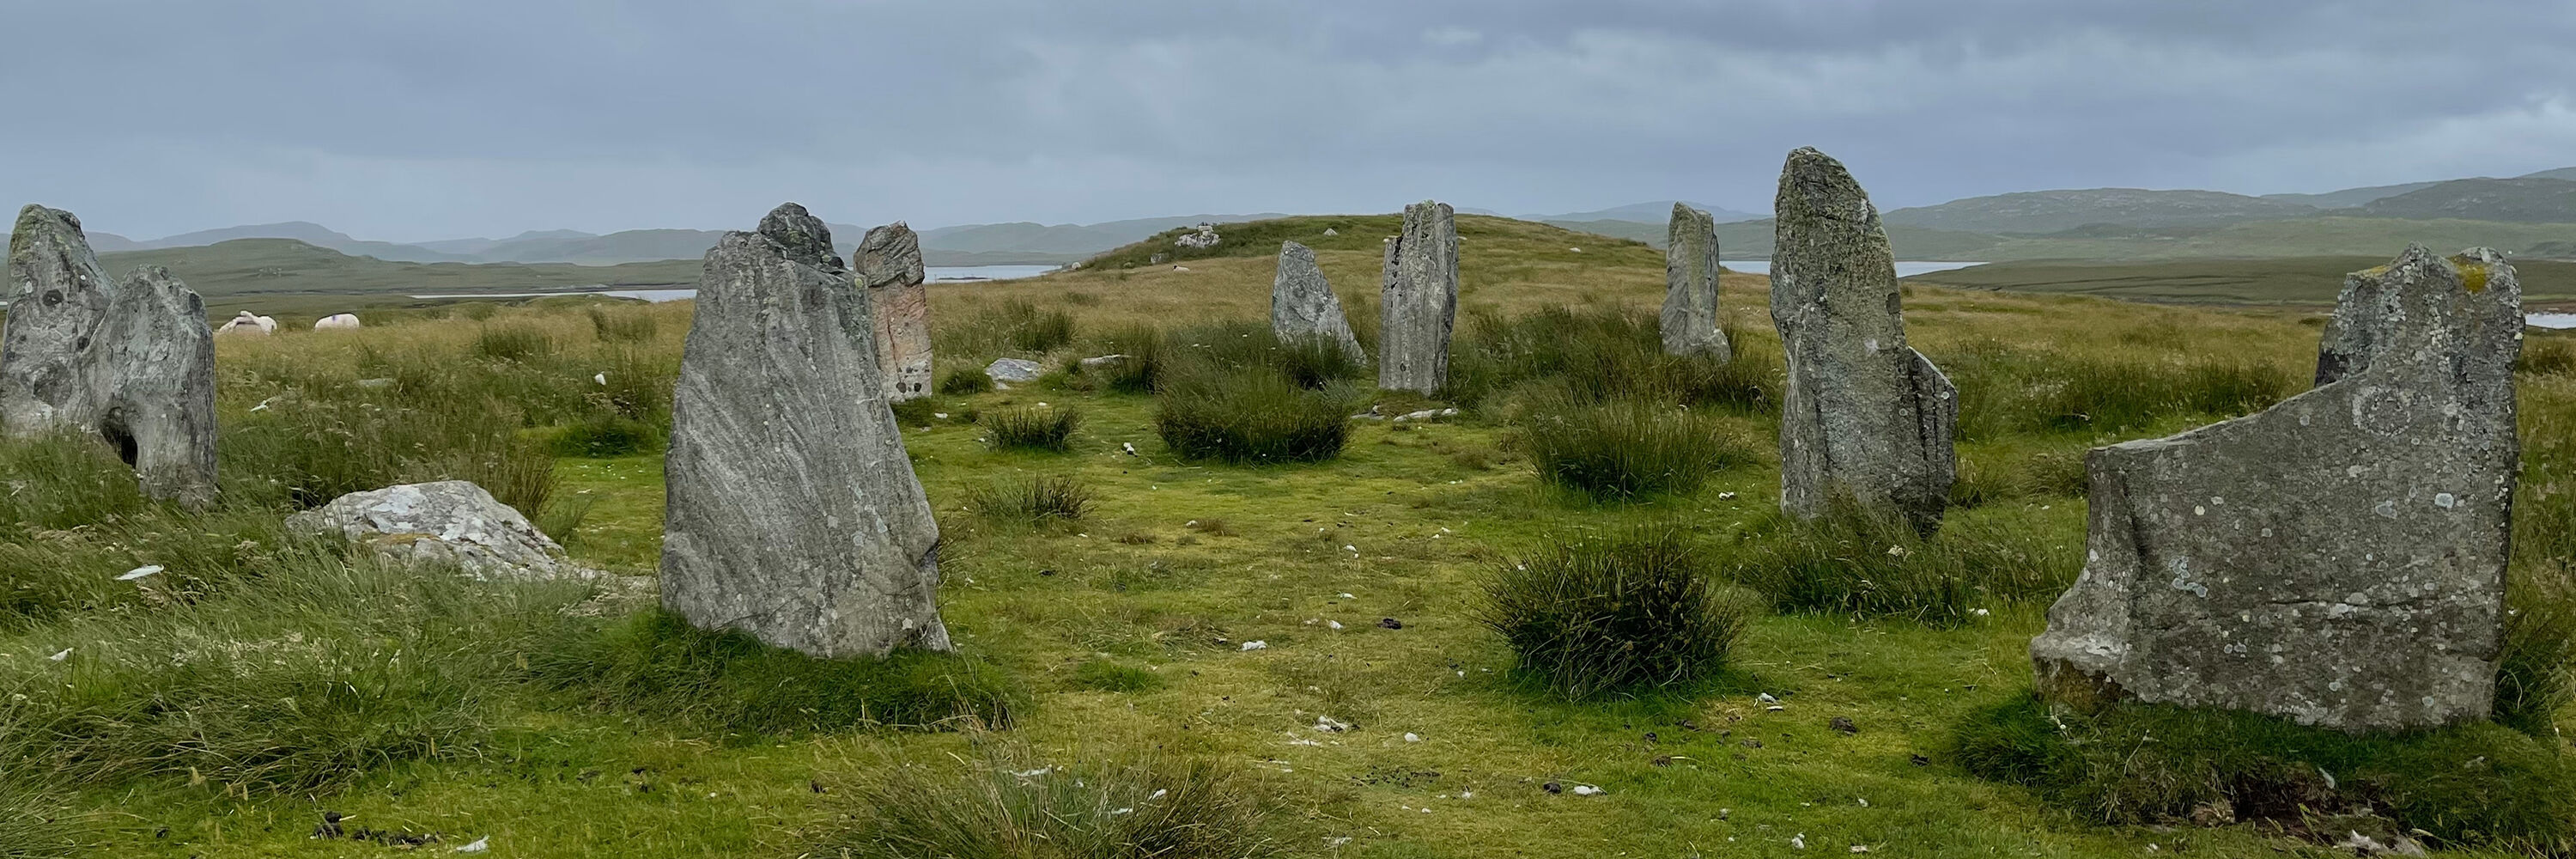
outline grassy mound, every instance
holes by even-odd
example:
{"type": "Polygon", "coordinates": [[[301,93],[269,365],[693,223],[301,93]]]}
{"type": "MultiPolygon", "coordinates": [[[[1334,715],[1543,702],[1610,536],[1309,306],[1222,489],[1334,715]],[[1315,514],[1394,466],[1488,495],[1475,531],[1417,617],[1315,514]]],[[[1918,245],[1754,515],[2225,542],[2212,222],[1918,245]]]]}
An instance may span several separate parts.
{"type": "MultiPolygon", "coordinates": [[[[2557,856],[2576,848],[2576,762],[2555,739],[2535,738],[2497,725],[2480,724],[2412,734],[2356,736],[2251,714],[2149,705],[2119,705],[2092,716],[2056,713],[2026,693],[1973,713],[1956,726],[1951,755],[1964,769],[1990,779],[2027,786],[2054,805],[2106,825],[2261,820],[2305,829],[2310,818],[2366,813],[2427,834],[2440,847],[2488,847],[2557,856]]],[[[2348,820],[2325,824],[2339,828],[2360,825],[2348,820]]],[[[2326,830],[2327,841],[2344,834],[2326,830]]]]}

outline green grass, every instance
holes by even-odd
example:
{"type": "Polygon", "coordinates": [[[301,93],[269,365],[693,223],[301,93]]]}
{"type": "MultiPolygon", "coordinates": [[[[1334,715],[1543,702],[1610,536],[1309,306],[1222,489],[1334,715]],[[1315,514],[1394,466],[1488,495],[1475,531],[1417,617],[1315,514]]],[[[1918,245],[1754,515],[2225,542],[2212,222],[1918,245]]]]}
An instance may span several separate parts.
{"type": "Polygon", "coordinates": [[[911,859],[915,857],[980,857],[984,859],[1250,859],[1303,854],[1279,838],[1277,788],[1232,766],[1201,759],[1148,756],[1122,762],[1074,763],[1046,760],[1024,748],[992,754],[965,767],[897,766],[863,782],[853,795],[840,801],[849,821],[833,825],[808,854],[866,859],[911,859]]]}
{"type": "Polygon", "coordinates": [[[988,435],[988,443],[998,450],[1015,450],[1063,453],[1071,450],[1073,435],[1082,422],[1081,409],[1069,407],[1013,407],[982,412],[977,422],[988,435]]]}
{"type": "Polygon", "coordinates": [[[635,715],[741,740],[882,726],[915,729],[1009,726],[1016,694],[1006,676],[971,659],[906,650],[883,658],[821,659],[765,645],[744,633],[703,631],[668,613],[645,612],[555,651],[531,654],[529,671],[537,683],[563,691],[602,710],[635,715]]]}
{"type": "Polygon", "coordinates": [[[2399,830],[2421,830],[2438,847],[2486,847],[2544,855],[2562,855],[2576,847],[2576,764],[2556,738],[2535,738],[2490,724],[2392,736],[2356,736],[2251,714],[2123,704],[2098,715],[2055,714],[2026,693],[1961,719],[1951,755],[1961,767],[1997,780],[2026,785],[2083,818],[2110,824],[2148,824],[2182,820],[2223,807],[2226,818],[2306,825],[2319,816],[2331,839],[2337,825],[2372,827],[2373,822],[2338,823],[2330,819],[2356,806],[2383,816],[2399,830]]]}
{"type": "Polygon", "coordinates": [[[1005,478],[972,493],[967,505],[976,512],[999,522],[1039,525],[1080,521],[1093,508],[1095,494],[1076,478],[1060,475],[1019,478],[1005,478]]]}
{"type": "Polygon", "coordinates": [[[1155,430],[1167,447],[1187,459],[1242,463],[1320,462],[1341,454],[1350,434],[1350,415],[1361,400],[1356,390],[1343,385],[1311,390],[1267,368],[1256,367],[1237,370],[1207,370],[1164,381],[1155,430]]]}
{"type": "MultiPolygon", "coordinates": [[[[2178,259],[2130,261],[2084,261],[2086,253],[2073,249],[2050,257],[1952,257],[1959,259],[2022,259],[1916,276],[1908,281],[1965,288],[2099,296],[2137,301],[2332,307],[2346,274],[2384,264],[2411,240],[2446,250],[2483,245],[2517,251],[2566,228],[2469,222],[2433,222],[2426,231],[2404,235],[2405,226],[2423,222],[2322,219],[2319,225],[2398,226],[2402,234],[2388,239],[2373,237],[2343,242],[2334,250],[2217,254],[2224,257],[2270,256],[2266,259],[2178,259]],[[2452,234],[2440,241],[2432,233],[2452,234]]],[[[2576,299],[2576,263],[2517,259],[2514,264],[2527,299],[2576,299]]],[[[2245,231],[2278,231],[2303,221],[2241,225],[2245,231]]],[[[2187,251],[2158,256],[2188,256],[2187,251]]]]}
{"type": "MultiPolygon", "coordinates": [[[[1141,397],[1095,379],[941,395],[949,420],[906,420],[903,441],[940,520],[941,611],[962,655],[902,667],[807,660],[656,620],[644,581],[610,578],[600,600],[409,574],[354,590],[351,565],[301,557],[269,533],[282,513],[336,489],[455,473],[542,490],[540,520],[582,561],[624,574],[650,571],[660,554],[662,483],[657,445],[602,458],[553,455],[560,433],[611,416],[658,425],[651,392],[677,364],[689,306],[601,305],[656,320],[643,340],[601,330],[577,302],[481,307],[464,321],[394,318],[358,337],[292,334],[218,344],[226,502],[202,518],[138,506],[124,477],[84,448],[0,454],[0,571],[51,596],[0,627],[0,670],[34,687],[0,719],[133,712],[145,695],[195,714],[210,745],[171,745],[172,730],[87,732],[59,751],[21,746],[0,770],[51,792],[34,800],[93,855],[325,858],[386,848],[308,837],[325,809],[380,830],[441,833],[449,847],[489,835],[494,855],[783,856],[866,845],[875,796],[936,796],[898,810],[989,831],[1156,833],[1048,800],[1064,819],[996,816],[977,767],[1022,753],[1099,785],[1142,758],[1168,773],[1212,765],[1255,776],[1221,797],[1275,799],[1249,828],[1294,855],[1466,859],[1531,855],[1929,855],[2256,857],[2320,852],[2266,824],[2170,828],[2102,824],[2046,791],[1976,776],[1948,755],[1956,725],[2029,685],[2028,641],[2083,550],[2082,450],[2179,430],[2216,417],[2164,409],[2129,429],[2002,419],[1962,447],[1965,502],[1930,540],[1802,554],[1779,519],[1768,406],[1694,391],[1759,391],[1777,369],[1751,369],[1713,386],[1659,369],[1638,318],[1662,298],[1660,254],[1537,226],[1466,218],[1461,308],[1554,333],[1493,351],[1530,369],[1440,422],[1341,421],[1335,456],[1286,468],[1193,455],[1160,439],[1166,392],[1141,397]],[[1750,582],[1762,568],[1824,578],[1809,609],[1746,613],[1717,680],[1568,700],[1531,690],[1507,641],[1477,619],[1503,559],[1541,557],[1565,534],[1607,534],[1687,522],[1709,577],[1750,582]],[[1759,454],[1681,490],[1609,505],[1543,485],[1509,418],[1540,391],[1578,385],[1689,413],[1759,454]],[[1040,528],[970,510],[997,478],[1034,472],[1075,482],[1089,494],[1081,519],[1040,528]],[[970,415],[1044,403],[1085,414],[1074,451],[1044,456],[990,449],[970,415]],[[1890,574],[1964,583],[1952,603],[1851,604],[1890,574]],[[993,692],[1008,709],[1002,732],[867,729],[989,708],[993,692]],[[540,330],[554,350],[505,360],[476,353],[482,326],[540,330]],[[42,672],[117,670],[98,696],[71,700],[42,672]],[[167,660],[183,636],[224,659],[187,674],[167,660]],[[113,581],[125,568],[168,560],[168,584],[113,581]]],[[[1142,323],[1228,357],[1162,362],[1259,373],[1296,397],[1358,393],[1304,387],[1256,341],[1276,244],[1189,265],[1086,270],[1028,280],[931,289],[943,371],[1014,353],[1012,329],[1063,312],[1074,339],[1032,357],[1051,367],[1111,351],[1142,323]],[[1254,334],[1215,344],[1195,332],[1254,334]]],[[[1915,286],[1905,298],[1912,340],[1947,367],[1997,339],[2023,354],[2166,367],[2225,357],[2303,378],[2314,358],[2314,321],[2274,311],[2223,312],[1915,286]]],[[[2518,608],[2576,557],[2576,378],[2539,367],[2522,377],[2527,444],[2515,546],[2518,608]]],[[[2515,632],[2513,729],[2479,730],[2487,749],[2522,755],[2569,725],[2553,622],[2515,632]]],[[[1381,236],[1355,226],[1318,251],[1357,324],[1369,324],[1381,236]]],[[[1748,369],[1776,360],[1758,279],[1728,274],[1722,302],[1748,369]]],[[[1382,411],[1444,405],[1386,396],[1382,411]]],[[[2013,396],[1967,407],[2021,412],[2013,396]]],[[[2546,811],[2529,796],[2484,804],[2546,811]]]]}
{"type": "Polygon", "coordinates": [[[1747,602],[1727,592],[1684,530],[1669,525],[1570,540],[1503,566],[1485,586],[1486,602],[1477,619],[1495,632],[1515,654],[1514,673],[1567,699],[1581,699],[1608,692],[1681,686],[1708,678],[1722,670],[1746,623],[1747,602]]]}
{"type": "Polygon", "coordinates": [[[1516,421],[1515,445],[1528,454],[1542,482],[1605,500],[1625,500],[1660,494],[1694,492],[1717,470],[1757,461],[1754,443],[1736,436],[1719,422],[1683,408],[1636,401],[1616,401],[1587,404],[1559,394],[1532,405],[1516,421]]]}

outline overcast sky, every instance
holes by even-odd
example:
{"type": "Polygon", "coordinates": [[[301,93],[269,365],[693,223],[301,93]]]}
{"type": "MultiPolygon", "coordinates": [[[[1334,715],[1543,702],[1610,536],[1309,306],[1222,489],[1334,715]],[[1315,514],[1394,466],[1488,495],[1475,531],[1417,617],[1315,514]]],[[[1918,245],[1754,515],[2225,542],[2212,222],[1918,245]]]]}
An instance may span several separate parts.
{"type": "Polygon", "coordinates": [[[2110,186],[2299,192],[2576,166],[2576,4],[2561,0],[2136,0],[1760,0],[1753,2],[930,0],[926,2],[279,0],[0,0],[0,88],[11,120],[0,132],[0,200],[72,208],[94,229],[139,238],[242,223],[310,219],[366,239],[409,241],[545,229],[746,228],[777,201],[798,200],[836,223],[1078,222],[1196,213],[1388,211],[1423,197],[1513,213],[1554,213],[1676,197],[1766,212],[1783,153],[1810,144],[1846,161],[1884,209],[2015,190],[2110,186]]]}

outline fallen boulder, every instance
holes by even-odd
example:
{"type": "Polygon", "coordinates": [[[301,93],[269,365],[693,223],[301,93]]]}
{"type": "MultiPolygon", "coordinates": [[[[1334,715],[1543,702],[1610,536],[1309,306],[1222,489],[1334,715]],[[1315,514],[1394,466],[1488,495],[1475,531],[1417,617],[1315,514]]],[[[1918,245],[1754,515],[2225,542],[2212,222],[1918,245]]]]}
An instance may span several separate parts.
{"type": "Polygon", "coordinates": [[[339,534],[382,555],[402,561],[455,566],[478,579],[535,579],[595,575],[565,559],[563,549],[513,508],[498,501],[476,483],[452,480],[401,485],[343,495],[323,506],[291,515],[285,522],[289,529],[304,534],[339,534]]]}

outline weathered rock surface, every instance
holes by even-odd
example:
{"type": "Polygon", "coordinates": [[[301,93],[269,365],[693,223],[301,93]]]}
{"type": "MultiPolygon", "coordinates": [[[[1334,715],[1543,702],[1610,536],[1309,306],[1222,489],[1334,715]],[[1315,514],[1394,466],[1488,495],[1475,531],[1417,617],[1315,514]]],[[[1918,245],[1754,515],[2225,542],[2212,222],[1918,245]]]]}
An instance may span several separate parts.
{"type": "Polygon", "coordinates": [[[1033,382],[1043,374],[1044,367],[1035,361],[1015,358],[1000,358],[987,365],[986,373],[993,381],[1007,383],[1022,383],[1033,382]]]}
{"type": "Polygon", "coordinates": [[[1932,362],[1908,346],[1892,253],[1875,207],[1841,164],[1810,147],[1789,154],[1776,198],[1776,243],[1771,270],[1771,312],[1786,352],[1787,381],[1781,425],[1782,505],[1791,514],[1813,518],[1845,498],[1866,508],[1893,509],[1926,533],[1938,526],[1956,470],[1953,440],[1958,404],[1955,388],[1932,362]]]}
{"type": "Polygon", "coordinates": [[[517,510],[496,500],[479,485],[466,481],[443,481],[395,486],[343,495],[323,506],[287,517],[288,528],[299,533],[340,535],[396,560],[454,565],[480,579],[530,579],[593,575],[565,559],[562,547],[537,529],[517,510]]]}
{"type": "Polygon", "coordinates": [[[1293,241],[1284,241],[1275,272],[1271,325],[1274,333],[1281,341],[1296,342],[1320,339],[1334,343],[1355,360],[1365,360],[1366,354],[1352,332],[1337,296],[1321,271],[1312,249],[1293,241]]]}
{"type": "Polygon", "coordinates": [[[200,297],[161,267],[141,267],[113,282],[105,278],[73,214],[29,205],[14,224],[9,262],[11,299],[5,329],[0,329],[0,426],[20,437],[70,430],[101,438],[135,469],[144,494],[197,507],[213,502],[216,491],[213,346],[200,297]]]}
{"type": "Polygon", "coordinates": [[[1660,315],[1661,342],[1666,353],[1677,355],[1705,355],[1722,362],[1731,359],[1731,346],[1721,328],[1718,309],[1720,264],[1714,219],[1707,213],[1676,202],[1668,225],[1667,270],[1667,293],[1660,315]]]}
{"type": "Polygon", "coordinates": [[[869,303],[852,276],[829,256],[830,238],[821,221],[788,203],[763,220],[759,232],[729,232],[707,256],[674,401],[672,440],[666,463],[667,503],[662,579],[664,606],[701,627],[741,629],[768,643],[828,657],[884,653],[899,646],[945,650],[951,645],[936,606],[938,530],[885,398],[869,303]]]}
{"type": "Polygon", "coordinates": [[[1384,257],[1381,311],[1381,344],[1378,359],[1380,389],[1432,393],[1446,385],[1450,342],[1458,295],[1458,244],[1453,209],[1447,204],[1427,201],[1406,206],[1402,233],[1387,243],[1384,257]]]}
{"type": "Polygon", "coordinates": [[[1174,240],[1178,247],[1193,249],[1203,249],[1215,247],[1223,241],[1212,223],[1201,223],[1195,226],[1194,231],[1185,233],[1174,240]]]}
{"type": "Polygon", "coordinates": [[[2478,719],[2488,715],[2497,655],[2518,449],[2513,373],[2522,324],[2518,281],[2499,254],[2481,248],[2447,260],[2414,246],[2389,265],[2347,279],[2325,346],[2337,359],[2327,383],[2259,413],[2160,439],[2134,441],[2091,451],[2088,562],[2079,580],[2050,608],[2048,629],[2030,648],[2043,694],[2079,707],[2117,698],[2252,711],[2350,731],[2404,729],[2478,719]]]}
{"type": "Polygon", "coordinates": [[[932,391],[932,350],[925,266],[917,235],[902,221],[869,230],[855,250],[854,268],[870,302],[876,326],[875,335],[880,364],[886,375],[888,396],[894,403],[926,396],[932,391]]]}

